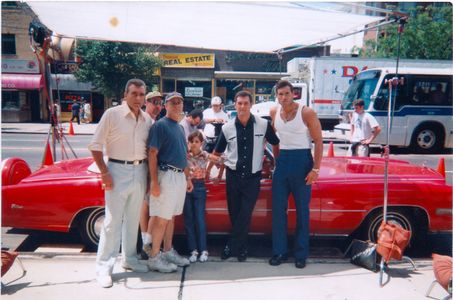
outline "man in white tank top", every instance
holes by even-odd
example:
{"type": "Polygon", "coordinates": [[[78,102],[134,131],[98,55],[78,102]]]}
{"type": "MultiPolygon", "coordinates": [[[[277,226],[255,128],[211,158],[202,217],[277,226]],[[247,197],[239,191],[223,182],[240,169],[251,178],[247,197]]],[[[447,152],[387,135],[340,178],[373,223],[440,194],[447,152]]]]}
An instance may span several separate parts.
{"type": "Polygon", "coordinates": [[[283,80],[277,83],[276,88],[279,105],[271,109],[270,114],[280,140],[280,149],[276,155],[276,167],[273,178],[272,189],[272,249],[273,255],[269,261],[270,265],[275,266],[279,265],[288,258],[287,241],[287,212],[289,195],[292,194],[295,202],[297,223],[296,227],[294,251],[295,264],[296,268],[304,268],[309,250],[309,204],[311,197],[311,184],[316,182],[320,170],[323,148],[321,125],[315,112],[310,108],[294,102],[293,87],[290,82],[283,80]],[[315,146],[314,153],[314,160],[311,152],[312,140],[315,146]]]}

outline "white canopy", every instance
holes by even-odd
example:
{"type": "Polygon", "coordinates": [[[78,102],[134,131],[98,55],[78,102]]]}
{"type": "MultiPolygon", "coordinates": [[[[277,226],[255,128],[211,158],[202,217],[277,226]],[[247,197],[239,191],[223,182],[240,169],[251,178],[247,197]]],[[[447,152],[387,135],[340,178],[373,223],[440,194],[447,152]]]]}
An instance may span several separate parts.
{"type": "Polygon", "coordinates": [[[114,2],[73,2],[53,1],[37,2],[31,1],[27,3],[37,15],[41,21],[45,25],[57,35],[77,38],[134,42],[202,48],[259,52],[270,52],[287,47],[298,45],[308,45],[358,29],[363,29],[364,25],[378,20],[381,18],[336,12],[326,12],[304,8],[287,2],[140,2],[114,2]]]}

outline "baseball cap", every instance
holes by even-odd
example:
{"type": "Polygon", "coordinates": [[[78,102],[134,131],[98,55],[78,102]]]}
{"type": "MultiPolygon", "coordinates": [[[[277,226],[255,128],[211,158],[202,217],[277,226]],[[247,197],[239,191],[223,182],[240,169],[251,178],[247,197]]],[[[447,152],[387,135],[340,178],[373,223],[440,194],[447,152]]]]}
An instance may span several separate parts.
{"type": "Polygon", "coordinates": [[[222,101],[220,97],[216,96],[212,98],[211,101],[211,105],[218,105],[222,104],[222,101]]]}
{"type": "Polygon", "coordinates": [[[176,98],[180,98],[181,100],[185,100],[184,99],[180,93],[176,92],[171,92],[166,95],[165,102],[169,102],[168,101],[176,98]]]}
{"type": "Polygon", "coordinates": [[[154,92],[150,92],[146,95],[145,99],[148,100],[152,99],[153,98],[158,97],[163,98],[162,94],[161,93],[157,91],[152,91],[154,92]]]}

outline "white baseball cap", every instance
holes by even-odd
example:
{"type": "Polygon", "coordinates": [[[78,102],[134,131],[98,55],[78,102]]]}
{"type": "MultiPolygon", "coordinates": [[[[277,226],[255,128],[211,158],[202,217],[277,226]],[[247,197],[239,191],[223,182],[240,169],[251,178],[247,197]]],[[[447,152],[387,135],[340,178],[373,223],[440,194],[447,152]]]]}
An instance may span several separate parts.
{"type": "Polygon", "coordinates": [[[211,105],[221,105],[222,103],[222,99],[220,97],[216,96],[212,98],[211,101],[211,105]]]}

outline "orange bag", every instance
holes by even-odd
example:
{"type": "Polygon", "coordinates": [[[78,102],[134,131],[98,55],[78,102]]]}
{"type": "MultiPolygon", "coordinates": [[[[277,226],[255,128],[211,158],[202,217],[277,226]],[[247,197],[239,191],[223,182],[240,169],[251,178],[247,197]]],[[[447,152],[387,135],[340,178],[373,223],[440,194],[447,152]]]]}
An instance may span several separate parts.
{"type": "Polygon", "coordinates": [[[433,262],[433,269],[435,277],[439,284],[446,290],[448,290],[449,279],[450,280],[452,276],[452,271],[453,261],[452,257],[435,254],[432,254],[433,262]]]}
{"type": "Polygon", "coordinates": [[[376,251],[381,255],[386,263],[392,259],[397,260],[401,260],[405,249],[409,243],[411,236],[411,232],[402,228],[401,226],[395,224],[387,223],[382,222],[378,231],[378,239],[376,251]]]}

